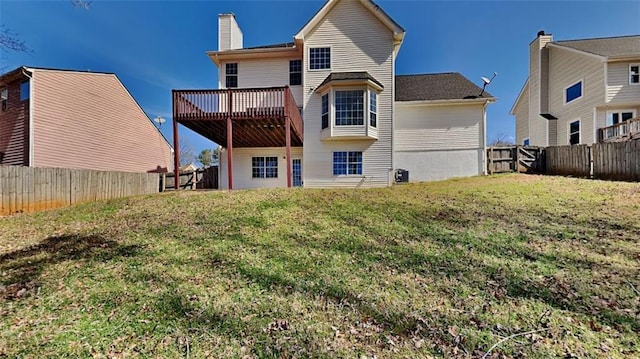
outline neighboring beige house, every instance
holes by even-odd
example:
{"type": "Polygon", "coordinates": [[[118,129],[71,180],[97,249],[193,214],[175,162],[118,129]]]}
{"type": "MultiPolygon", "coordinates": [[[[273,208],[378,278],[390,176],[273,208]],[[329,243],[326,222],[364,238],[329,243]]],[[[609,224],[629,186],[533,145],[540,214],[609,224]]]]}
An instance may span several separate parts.
{"type": "Polygon", "coordinates": [[[546,146],[577,144],[589,144],[598,142],[628,138],[636,132],[640,132],[640,121],[635,120],[640,114],[640,35],[576,40],[554,41],[552,35],[541,31],[529,47],[530,58],[529,65],[529,76],[514,104],[510,113],[516,117],[516,139],[518,144],[546,146]]]}
{"type": "Polygon", "coordinates": [[[207,52],[219,70],[219,90],[173,91],[175,129],[178,122],[223,146],[220,158],[220,188],[256,188],[293,186],[316,187],[383,187],[393,184],[398,169],[408,170],[410,181],[423,181],[483,174],[487,104],[496,100],[458,73],[396,76],[395,63],[406,31],[371,0],[329,0],[294,36],[294,42],[243,49],[243,34],[233,14],[221,14],[219,18],[218,51],[207,52]]]}
{"type": "Polygon", "coordinates": [[[21,67],[0,76],[0,92],[2,104],[0,111],[0,165],[12,165],[36,167],[50,167],[132,172],[166,172],[172,170],[172,148],[159,131],[149,119],[115,74],[21,67]]]}

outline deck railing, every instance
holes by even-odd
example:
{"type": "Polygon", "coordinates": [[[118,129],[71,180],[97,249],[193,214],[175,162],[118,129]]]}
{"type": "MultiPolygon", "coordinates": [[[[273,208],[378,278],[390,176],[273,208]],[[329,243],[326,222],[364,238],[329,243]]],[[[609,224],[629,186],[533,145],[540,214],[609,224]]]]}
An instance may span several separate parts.
{"type": "Polygon", "coordinates": [[[609,142],[613,141],[629,139],[633,138],[640,137],[640,116],[614,125],[601,128],[598,131],[598,136],[599,142],[609,142]]]}
{"type": "Polygon", "coordinates": [[[233,120],[240,120],[284,118],[289,117],[296,132],[302,137],[303,131],[303,121],[290,89],[287,85],[286,87],[229,89],[211,90],[173,90],[173,115],[178,121],[185,120],[225,120],[229,118],[233,120]]]}

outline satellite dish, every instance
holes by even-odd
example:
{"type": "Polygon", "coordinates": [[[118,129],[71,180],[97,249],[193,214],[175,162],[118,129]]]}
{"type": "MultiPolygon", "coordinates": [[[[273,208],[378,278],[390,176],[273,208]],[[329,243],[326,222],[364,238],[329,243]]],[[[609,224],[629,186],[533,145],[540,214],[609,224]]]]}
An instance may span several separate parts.
{"type": "Polygon", "coordinates": [[[489,79],[485,77],[481,77],[481,78],[483,82],[483,87],[481,92],[479,96],[478,97],[482,96],[484,93],[486,88],[492,81],[497,75],[497,72],[494,72],[492,77],[493,78],[489,79]]]}
{"type": "Polygon", "coordinates": [[[160,128],[162,124],[166,122],[166,119],[162,117],[159,116],[153,119],[153,121],[159,124],[158,125],[160,128]]]}

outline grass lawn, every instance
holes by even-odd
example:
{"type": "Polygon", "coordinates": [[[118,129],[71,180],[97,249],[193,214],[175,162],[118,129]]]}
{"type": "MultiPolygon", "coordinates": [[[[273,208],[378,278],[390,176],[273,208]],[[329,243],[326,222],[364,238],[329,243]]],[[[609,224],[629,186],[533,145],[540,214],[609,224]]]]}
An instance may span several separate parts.
{"type": "Polygon", "coordinates": [[[92,203],[57,210],[0,218],[0,357],[214,357],[460,357],[481,358],[494,344],[498,344],[486,357],[640,358],[640,184],[539,176],[509,175],[397,186],[373,190],[270,190],[223,192],[180,192],[92,203]]]}

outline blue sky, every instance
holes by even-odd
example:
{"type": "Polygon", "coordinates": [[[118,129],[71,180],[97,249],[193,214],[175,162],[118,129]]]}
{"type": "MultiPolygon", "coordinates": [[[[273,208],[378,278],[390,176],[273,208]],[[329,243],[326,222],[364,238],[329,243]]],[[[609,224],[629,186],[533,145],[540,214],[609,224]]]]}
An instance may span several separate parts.
{"type": "MultiPolygon", "coordinates": [[[[0,53],[0,67],[7,71],[22,65],[107,72],[115,72],[150,117],[162,116],[168,120],[160,129],[171,142],[171,89],[212,88],[217,87],[217,69],[204,53],[208,50],[217,50],[217,17],[219,13],[234,12],[243,31],[245,47],[291,41],[293,36],[325,2],[315,0],[293,1],[125,1],[93,0],[89,10],[73,7],[69,1],[22,1],[0,0],[0,23],[20,36],[33,49],[33,53],[0,53]]],[[[456,71],[480,85],[480,76],[490,77],[495,71],[499,74],[488,89],[499,100],[488,109],[488,142],[499,134],[514,135],[514,120],[509,111],[527,76],[528,66],[528,45],[542,28],[559,40],[640,34],[640,1],[430,1],[378,0],[378,4],[408,32],[396,63],[396,74],[430,73],[456,71]]],[[[188,143],[196,153],[215,144],[181,127],[181,143],[188,143]]]]}

